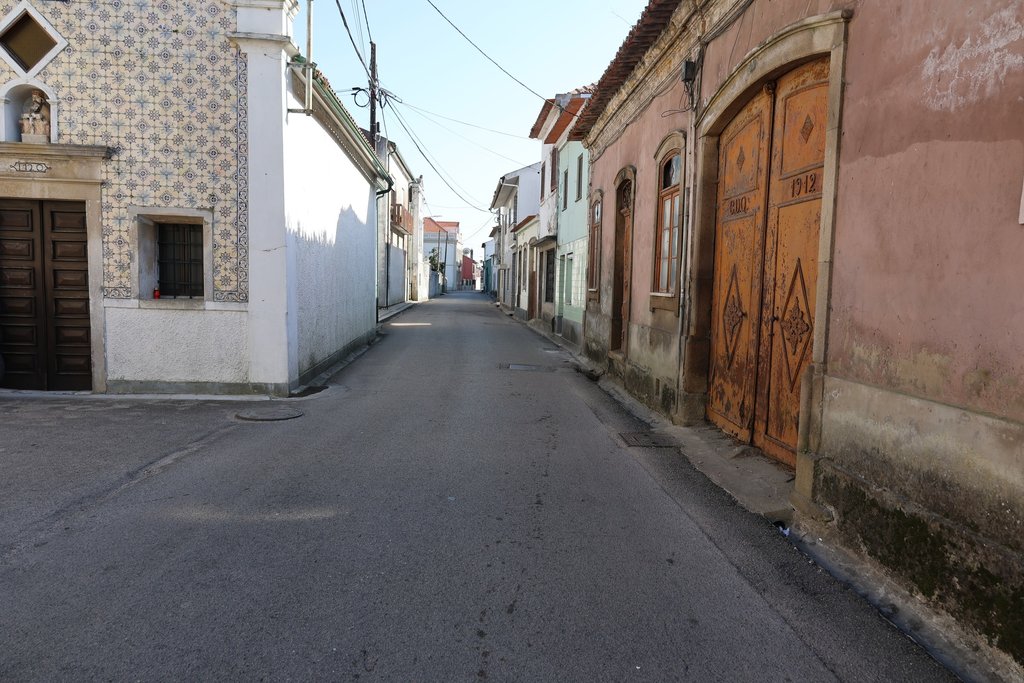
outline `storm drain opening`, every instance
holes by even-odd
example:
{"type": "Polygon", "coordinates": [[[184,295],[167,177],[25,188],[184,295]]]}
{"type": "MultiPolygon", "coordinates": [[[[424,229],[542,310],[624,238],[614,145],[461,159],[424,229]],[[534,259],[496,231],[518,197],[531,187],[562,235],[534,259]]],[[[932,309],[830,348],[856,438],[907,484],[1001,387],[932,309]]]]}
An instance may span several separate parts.
{"type": "Polygon", "coordinates": [[[514,371],[541,372],[554,372],[555,369],[547,366],[529,364],[515,363],[503,363],[498,365],[500,369],[506,369],[514,371]]]}
{"type": "Polygon", "coordinates": [[[652,432],[634,432],[630,433],[620,433],[619,435],[628,446],[633,447],[662,448],[673,448],[677,445],[670,437],[652,432]]]}

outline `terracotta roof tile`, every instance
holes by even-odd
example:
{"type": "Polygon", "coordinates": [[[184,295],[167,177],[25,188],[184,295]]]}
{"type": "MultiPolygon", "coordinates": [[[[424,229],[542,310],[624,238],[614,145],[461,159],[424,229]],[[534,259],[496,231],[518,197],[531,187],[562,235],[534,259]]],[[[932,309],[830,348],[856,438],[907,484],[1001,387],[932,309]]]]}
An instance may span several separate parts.
{"type": "Polygon", "coordinates": [[[670,19],[682,0],[650,0],[637,22],[630,31],[611,62],[598,82],[588,106],[580,116],[569,135],[569,140],[582,140],[590,131],[607,106],[611,99],[632,73],[636,66],[668,25],[670,19]]]}

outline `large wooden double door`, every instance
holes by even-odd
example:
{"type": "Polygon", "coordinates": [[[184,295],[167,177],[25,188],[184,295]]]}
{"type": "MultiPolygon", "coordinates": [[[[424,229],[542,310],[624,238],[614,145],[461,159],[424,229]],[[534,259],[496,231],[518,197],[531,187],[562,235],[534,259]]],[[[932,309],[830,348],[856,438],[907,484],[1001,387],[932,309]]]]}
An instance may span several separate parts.
{"type": "Polygon", "coordinates": [[[742,109],[720,135],[709,399],[707,409],[709,419],[724,429],[790,465],[794,464],[798,430],[801,378],[811,358],[813,336],[827,108],[828,58],[824,58],[797,68],[767,86],[742,109]]]}
{"type": "Polygon", "coordinates": [[[0,385],[6,388],[49,390],[86,390],[91,388],[91,351],[86,220],[85,204],[78,202],[0,200],[0,350],[6,371],[0,385]]]}

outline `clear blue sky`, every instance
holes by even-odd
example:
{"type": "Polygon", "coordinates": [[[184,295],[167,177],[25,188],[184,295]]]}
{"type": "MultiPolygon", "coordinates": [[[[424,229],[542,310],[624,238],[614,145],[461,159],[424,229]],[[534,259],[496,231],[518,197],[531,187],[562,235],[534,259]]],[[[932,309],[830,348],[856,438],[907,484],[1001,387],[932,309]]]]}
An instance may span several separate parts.
{"type": "MultiPolygon", "coordinates": [[[[400,104],[394,106],[437,166],[470,203],[486,211],[501,174],[540,160],[540,143],[527,137],[544,101],[509,78],[470,45],[424,0],[338,0],[367,65],[369,61],[369,34],[377,44],[379,83],[406,103],[449,117],[522,137],[509,137],[422,113],[400,104]],[[361,3],[365,2],[368,31],[361,3]]],[[[537,93],[547,97],[597,81],[646,5],[646,0],[521,0],[515,3],[481,3],[477,0],[433,0],[437,7],[491,57],[537,93]]],[[[350,87],[367,87],[367,78],[346,33],[335,0],[314,0],[313,58],[359,123],[368,128],[369,112],[347,94],[350,87]]],[[[419,153],[391,110],[385,110],[383,122],[415,175],[423,174],[429,214],[460,222],[465,244],[481,258],[480,246],[494,222],[487,212],[474,209],[450,190],[419,153]]],[[[297,45],[305,52],[306,0],[300,0],[301,10],[295,24],[297,45]]]]}

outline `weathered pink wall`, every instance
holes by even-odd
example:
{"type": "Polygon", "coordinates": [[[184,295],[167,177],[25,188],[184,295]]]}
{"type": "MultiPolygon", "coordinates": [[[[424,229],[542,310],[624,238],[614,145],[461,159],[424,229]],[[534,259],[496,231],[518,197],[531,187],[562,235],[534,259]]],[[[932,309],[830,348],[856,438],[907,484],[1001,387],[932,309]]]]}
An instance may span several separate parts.
{"type": "Polygon", "coordinates": [[[630,347],[628,353],[630,358],[652,368],[658,376],[673,377],[677,374],[679,320],[673,311],[650,311],[654,243],[657,222],[658,162],[654,156],[664,138],[674,131],[687,131],[689,113],[661,116],[664,111],[679,109],[683,96],[682,85],[677,83],[654,99],[634,122],[593,163],[591,170],[591,191],[602,190],[604,194],[601,257],[602,279],[601,314],[611,316],[611,286],[614,254],[616,189],[614,183],[617,174],[625,167],[636,167],[636,179],[632,244],[632,263],[630,325],[641,327],[639,333],[643,341],[630,347]]]}
{"type": "Polygon", "coordinates": [[[1001,0],[909,0],[896,3],[883,0],[796,3],[757,0],[731,29],[709,46],[703,70],[703,96],[713,94],[743,56],[769,36],[800,19],[840,9],[853,9],[848,36],[828,360],[829,374],[1018,420],[1024,417],[1024,227],[1018,224],[1024,169],[1024,99],[1006,93],[1024,93],[1024,3],[1001,0]]]}
{"type": "Polygon", "coordinates": [[[1024,166],[1024,3],[1003,1],[919,0],[912,2],[860,2],[850,23],[841,152],[828,372],[835,375],[1017,420],[1024,420],[1024,227],[1018,224],[1024,166]]]}

